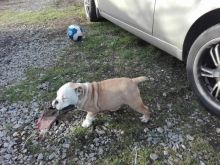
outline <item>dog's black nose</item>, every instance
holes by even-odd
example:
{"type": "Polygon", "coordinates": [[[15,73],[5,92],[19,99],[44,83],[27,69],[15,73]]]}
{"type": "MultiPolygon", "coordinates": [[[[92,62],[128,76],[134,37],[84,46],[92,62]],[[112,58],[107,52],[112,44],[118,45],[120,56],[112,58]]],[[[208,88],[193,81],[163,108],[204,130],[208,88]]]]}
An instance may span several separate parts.
{"type": "Polygon", "coordinates": [[[52,106],[49,107],[50,110],[54,110],[55,108],[52,106]]]}
{"type": "Polygon", "coordinates": [[[54,103],[56,105],[59,103],[56,99],[54,103]]]}

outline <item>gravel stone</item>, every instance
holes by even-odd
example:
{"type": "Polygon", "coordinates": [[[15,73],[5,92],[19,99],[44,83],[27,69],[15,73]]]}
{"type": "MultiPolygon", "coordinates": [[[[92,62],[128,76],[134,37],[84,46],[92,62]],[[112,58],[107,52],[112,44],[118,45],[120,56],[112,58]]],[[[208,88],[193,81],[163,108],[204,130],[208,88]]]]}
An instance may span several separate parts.
{"type": "Polygon", "coordinates": [[[67,144],[63,144],[63,147],[68,149],[70,146],[70,144],[66,143],[67,144]]]}
{"type": "Polygon", "coordinates": [[[184,149],[186,149],[186,146],[182,144],[181,147],[184,149]]]}
{"type": "Polygon", "coordinates": [[[14,132],[13,135],[13,137],[15,137],[19,136],[19,133],[18,132],[14,132]]]}
{"type": "Polygon", "coordinates": [[[9,147],[9,143],[6,143],[5,141],[4,145],[4,149],[5,148],[9,147]]]}
{"type": "Polygon", "coordinates": [[[168,152],[168,151],[164,150],[166,151],[163,152],[166,157],[169,153],[168,152]]]}
{"type": "Polygon", "coordinates": [[[55,153],[53,153],[49,155],[48,159],[51,160],[54,158],[55,158],[55,153]]]}
{"type": "Polygon", "coordinates": [[[23,153],[27,153],[27,149],[25,149],[21,152],[23,153]]]}
{"type": "Polygon", "coordinates": [[[158,155],[154,153],[151,153],[150,156],[150,158],[154,161],[158,159],[158,155]]]}
{"type": "Polygon", "coordinates": [[[65,153],[62,154],[62,159],[66,158],[67,154],[65,153]]]}
{"type": "Polygon", "coordinates": [[[150,130],[148,128],[144,128],[144,133],[146,133],[150,130]]]}
{"type": "Polygon", "coordinates": [[[44,165],[44,162],[42,161],[40,161],[39,165],[44,165]]]}
{"type": "Polygon", "coordinates": [[[195,140],[193,139],[195,138],[190,135],[186,135],[186,138],[191,141],[195,140]]]}
{"type": "Polygon", "coordinates": [[[98,154],[101,155],[103,154],[104,150],[101,148],[98,149],[98,154]]]}
{"type": "Polygon", "coordinates": [[[8,154],[7,154],[3,157],[8,160],[11,159],[12,155],[8,154]]]}
{"type": "Polygon", "coordinates": [[[20,124],[16,124],[12,127],[15,129],[17,129],[22,126],[20,124]]]}
{"type": "Polygon", "coordinates": [[[1,139],[4,135],[5,137],[5,133],[1,131],[0,132],[0,137],[1,139]]]}
{"type": "Polygon", "coordinates": [[[159,133],[163,133],[163,128],[159,127],[158,126],[157,130],[159,133]]]}
{"type": "Polygon", "coordinates": [[[202,161],[200,161],[200,165],[207,165],[202,161]]]}
{"type": "Polygon", "coordinates": [[[167,121],[166,122],[168,128],[169,128],[173,126],[173,124],[171,122],[167,121]]]}
{"type": "Polygon", "coordinates": [[[3,113],[7,111],[7,108],[4,107],[0,109],[0,113],[1,112],[3,113]]]}

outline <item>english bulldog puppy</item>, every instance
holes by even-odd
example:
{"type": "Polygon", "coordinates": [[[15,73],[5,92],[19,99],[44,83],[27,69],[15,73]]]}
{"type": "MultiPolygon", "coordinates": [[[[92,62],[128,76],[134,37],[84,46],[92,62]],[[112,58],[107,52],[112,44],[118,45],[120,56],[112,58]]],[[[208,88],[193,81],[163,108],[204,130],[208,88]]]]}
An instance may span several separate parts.
{"type": "Polygon", "coordinates": [[[75,83],[69,82],[60,87],[57,92],[57,96],[52,102],[52,107],[60,111],[67,108],[72,106],[78,109],[86,111],[87,113],[86,117],[82,124],[82,127],[89,127],[95,119],[95,117],[99,112],[104,111],[115,111],[119,109],[123,105],[127,105],[139,113],[144,114],[140,118],[142,122],[148,122],[150,117],[150,113],[149,109],[143,102],[141,98],[140,93],[138,86],[138,82],[139,83],[146,80],[146,77],[143,76],[135,78],[116,78],[104,80],[104,81],[88,83],[75,83]]]}
{"type": "Polygon", "coordinates": [[[119,109],[124,104],[129,106],[133,109],[144,115],[140,118],[142,122],[148,122],[150,116],[150,112],[147,106],[143,102],[140,96],[140,92],[138,88],[138,83],[146,80],[146,77],[142,76],[143,77],[131,78],[117,78],[105,80],[100,82],[84,83],[75,83],[69,82],[60,87],[57,93],[57,97],[52,102],[52,107],[46,108],[41,115],[36,124],[36,126],[41,136],[43,137],[60,115],[67,113],[69,111],[77,108],[82,110],[87,111],[86,117],[82,124],[83,127],[89,127],[95,119],[95,117],[99,112],[104,111],[115,111],[119,109]]]}

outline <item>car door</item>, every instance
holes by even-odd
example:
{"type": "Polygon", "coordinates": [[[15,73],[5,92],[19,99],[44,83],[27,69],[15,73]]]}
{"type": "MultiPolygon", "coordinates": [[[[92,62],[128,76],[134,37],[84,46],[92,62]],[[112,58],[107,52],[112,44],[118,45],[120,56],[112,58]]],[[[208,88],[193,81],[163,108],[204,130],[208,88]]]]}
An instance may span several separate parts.
{"type": "Polygon", "coordinates": [[[186,2],[185,0],[157,0],[157,2],[155,8],[154,20],[153,35],[158,38],[176,47],[181,50],[183,45],[184,39],[189,29],[189,28],[200,12],[198,12],[199,6],[205,1],[197,0],[191,0],[186,2]]]}
{"type": "Polygon", "coordinates": [[[116,19],[133,27],[137,28],[137,29],[149,34],[152,34],[153,18],[155,2],[155,0],[98,0],[98,4],[100,12],[116,19]]]}

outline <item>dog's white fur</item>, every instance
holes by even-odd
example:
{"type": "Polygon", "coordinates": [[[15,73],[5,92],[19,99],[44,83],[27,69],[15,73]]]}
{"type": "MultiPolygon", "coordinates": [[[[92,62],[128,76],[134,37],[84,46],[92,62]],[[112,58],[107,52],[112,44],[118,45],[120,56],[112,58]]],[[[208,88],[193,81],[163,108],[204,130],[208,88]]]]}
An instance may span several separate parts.
{"type": "Polygon", "coordinates": [[[140,82],[146,80],[146,77],[139,77],[134,79],[124,78],[118,78],[106,80],[100,82],[86,83],[74,83],[70,82],[65,84],[58,89],[56,99],[52,101],[52,106],[58,110],[61,110],[66,107],[70,105],[74,105],[78,108],[84,110],[88,112],[86,118],[81,125],[84,127],[89,127],[95,119],[96,114],[101,111],[107,110],[114,111],[120,108],[121,105],[126,104],[133,108],[135,110],[143,114],[144,115],[140,118],[142,122],[148,122],[150,116],[150,112],[148,109],[148,107],[143,104],[137,85],[140,82]]]}
{"type": "MultiPolygon", "coordinates": [[[[53,108],[56,108],[57,110],[61,110],[66,107],[70,105],[77,105],[78,103],[78,95],[79,95],[73,88],[71,82],[69,82],[60,87],[58,91],[57,92],[57,96],[55,100],[53,100],[52,104],[53,108]]],[[[86,128],[90,126],[95,119],[95,115],[92,114],[94,113],[88,112],[85,120],[83,121],[82,126],[82,127],[86,128]]],[[[83,86],[84,84],[87,89],[88,87],[88,83],[83,83],[83,86]]],[[[79,108],[78,106],[77,108],[79,108]]]]}
{"type": "Polygon", "coordinates": [[[76,92],[75,91],[71,86],[71,83],[67,83],[62,86],[61,86],[57,92],[57,96],[55,100],[53,100],[52,105],[52,106],[58,110],[61,110],[66,107],[70,105],[76,105],[78,101],[78,97],[76,92]]]}

